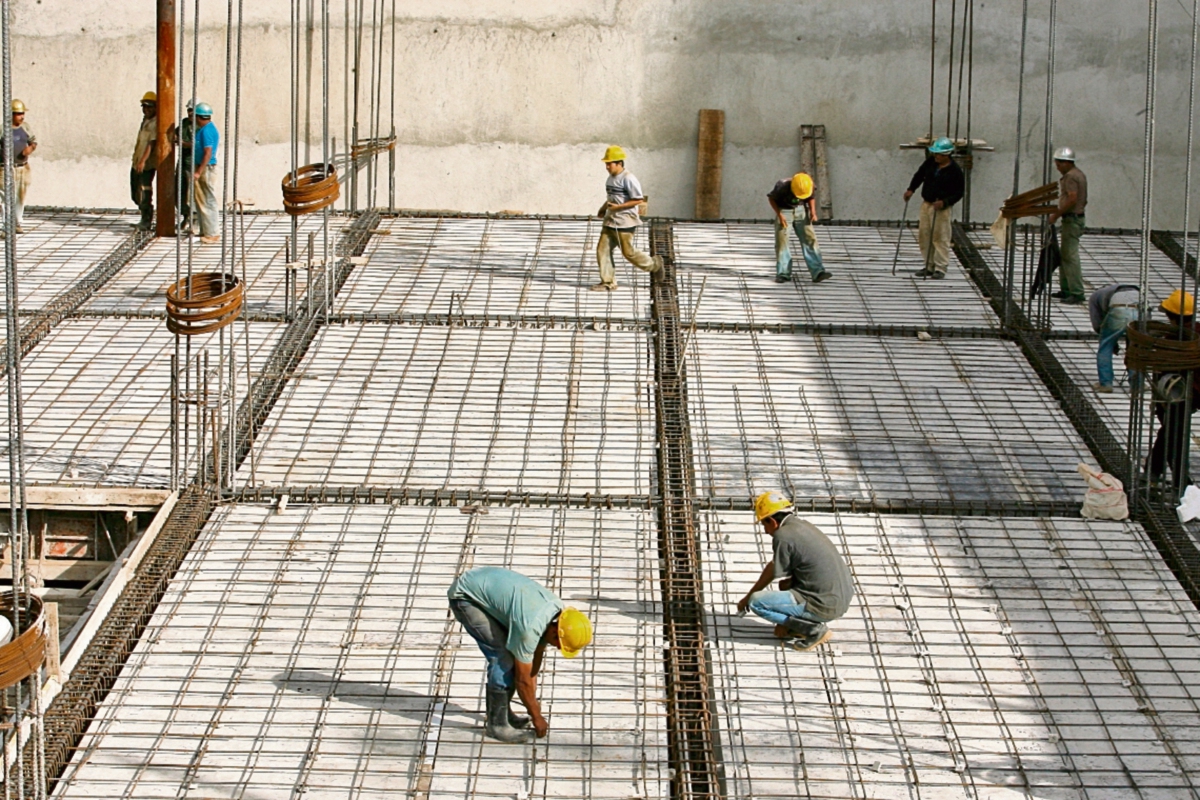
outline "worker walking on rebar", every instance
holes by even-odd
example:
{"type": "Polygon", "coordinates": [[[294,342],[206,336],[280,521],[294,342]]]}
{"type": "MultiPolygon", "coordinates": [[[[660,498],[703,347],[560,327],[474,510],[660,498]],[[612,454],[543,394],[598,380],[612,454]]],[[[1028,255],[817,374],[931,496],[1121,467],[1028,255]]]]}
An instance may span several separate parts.
{"type": "Polygon", "coordinates": [[[1125,284],[1112,284],[1093,293],[1089,299],[1089,313],[1092,326],[1100,335],[1097,357],[1098,382],[1092,385],[1097,393],[1112,393],[1114,380],[1113,357],[1120,341],[1125,338],[1128,325],[1137,320],[1139,315],[1140,293],[1139,286],[1125,284]]]}
{"type": "Polygon", "coordinates": [[[139,230],[148,231],[152,228],[154,214],[153,201],[153,185],[158,161],[157,152],[157,94],[151,91],[145,93],[141,100],[142,119],[135,142],[130,177],[131,198],[142,215],[137,226],[139,230]]]}
{"type": "Polygon", "coordinates": [[[812,650],[833,636],[826,624],[845,614],[854,595],[853,582],[849,569],[829,538],[814,525],[796,516],[792,502],[778,492],[765,492],[755,499],[755,517],[772,540],[773,559],[767,562],[754,586],[737,604],[738,612],[752,611],[758,616],[775,624],[774,633],[779,639],[792,640],[790,646],[801,651],[812,650]],[[778,576],[780,592],[766,589],[778,576]]]}
{"type": "MultiPolygon", "coordinates": [[[[15,98],[11,104],[12,134],[14,149],[13,164],[14,168],[15,198],[14,208],[15,214],[15,233],[24,233],[23,224],[27,192],[31,182],[31,172],[29,164],[29,157],[37,148],[37,140],[25,122],[27,108],[21,100],[15,98]]],[[[0,164],[4,156],[4,138],[0,136],[0,164]]],[[[0,195],[4,187],[0,186],[0,195]]]]}
{"type": "Polygon", "coordinates": [[[963,171],[953,160],[954,144],[948,137],[940,137],[928,147],[929,156],[916,172],[903,196],[907,203],[918,187],[922,188],[922,204],[919,217],[918,242],[924,261],[924,267],[914,274],[918,277],[944,278],[948,267],[951,241],[951,208],[964,196],[965,182],[963,171]]]}
{"type": "Polygon", "coordinates": [[[200,234],[202,243],[214,243],[220,241],[220,231],[219,212],[215,188],[215,169],[219,144],[219,134],[215,124],[211,120],[213,111],[209,104],[201,102],[195,106],[194,163],[194,185],[195,199],[200,226],[200,234]]]}
{"type": "Polygon", "coordinates": [[[501,742],[519,743],[546,736],[549,728],[536,696],[536,679],[541,668],[546,644],[554,645],[567,658],[575,658],[592,640],[592,625],[586,615],[571,607],[566,607],[558,597],[535,581],[518,573],[498,567],[480,567],[465,572],[454,581],[448,592],[451,612],[475,640],[487,661],[486,686],[486,733],[501,742]],[[515,692],[531,715],[527,718],[513,714],[509,706],[515,692]],[[532,723],[533,731],[525,730],[532,723]]]}
{"type": "Polygon", "coordinates": [[[813,181],[810,175],[800,172],[787,179],[779,180],[767,195],[771,207],[775,215],[776,283],[790,282],[792,257],[789,246],[788,227],[784,211],[791,211],[793,216],[793,226],[800,244],[805,261],[814,284],[828,279],[832,276],[824,267],[813,225],[817,217],[813,181]]]}
{"type": "MultiPolygon", "coordinates": [[[[1160,424],[1152,447],[1148,464],[1148,472],[1152,481],[1159,481],[1164,477],[1166,467],[1170,465],[1174,484],[1182,493],[1191,482],[1189,466],[1185,457],[1193,413],[1200,407],[1200,370],[1193,370],[1190,403],[1187,397],[1187,385],[1181,372],[1166,372],[1155,375],[1152,387],[1152,404],[1154,413],[1160,424]]],[[[1176,290],[1158,306],[1166,315],[1170,324],[1200,334],[1195,322],[1195,303],[1192,294],[1176,290]]]]}
{"type": "Polygon", "coordinates": [[[1051,225],[1061,219],[1061,233],[1059,246],[1061,261],[1059,273],[1060,291],[1051,295],[1066,304],[1081,304],[1086,300],[1079,251],[1079,241],[1085,229],[1085,211],[1087,204],[1087,177],[1075,164],[1075,153],[1071,147],[1059,147],[1054,154],[1055,167],[1062,176],[1059,181],[1059,198],[1056,210],[1050,214],[1048,220],[1051,225]]]}
{"type": "Polygon", "coordinates": [[[592,291],[611,291],[618,288],[613,260],[613,251],[618,245],[624,257],[637,268],[652,273],[663,266],[663,258],[657,255],[653,257],[634,248],[633,237],[640,223],[639,207],[646,199],[639,181],[624,165],[626,154],[620,146],[609,146],[602,158],[609,176],[606,182],[607,199],[597,213],[603,220],[597,251],[600,278],[600,282],[588,288],[592,291]]]}

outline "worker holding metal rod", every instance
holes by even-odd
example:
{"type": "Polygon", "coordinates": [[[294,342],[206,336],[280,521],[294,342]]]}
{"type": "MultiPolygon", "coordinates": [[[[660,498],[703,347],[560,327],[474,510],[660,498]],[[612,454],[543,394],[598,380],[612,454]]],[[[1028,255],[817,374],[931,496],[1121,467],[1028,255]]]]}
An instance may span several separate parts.
{"type": "Polygon", "coordinates": [[[549,728],[536,696],[536,680],[547,644],[553,645],[567,658],[575,658],[592,640],[592,625],[587,616],[574,608],[566,607],[553,593],[526,576],[500,567],[480,567],[465,572],[456,579],[448,591],[449,605],[454,616],[475,640],[487,661],[486,694],[486,731],[488,736],[506,743],[525,743],[546,736],[549,728]],[[526,717],[513,714],[509,705],[515,693],[531,715],[526,717]]]}
{"type": "Polygon", "coordinates": [[[962,169],[952,161],[955,144],[948,137],[940,137],[928,147],[929,156],[913,176],[903,196],[906,203],[918,188],[922,189],[922,203],[919,216],[918,239],[924,262],[923,268],[915,273],[915,277],[944,279],[948,267],[951,241],[951,207],[963,197],[965,190],[965,178],[962,169]]]}

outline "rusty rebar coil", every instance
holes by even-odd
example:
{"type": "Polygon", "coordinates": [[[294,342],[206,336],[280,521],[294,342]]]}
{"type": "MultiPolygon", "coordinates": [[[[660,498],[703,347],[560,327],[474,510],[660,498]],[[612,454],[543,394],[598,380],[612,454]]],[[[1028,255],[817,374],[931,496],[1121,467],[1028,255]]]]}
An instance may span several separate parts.
{"type": "Polygon", "coordinates": [[[1139,323],[1133,322],[1126,328],[1127,346],[1125,360],[1127,368],[1141,372],[1182,372],[1200,368],[1200,337],[1192,328],[1183,328],[1183,339],[1180,339],[1180,326],[1159,322],[1148,322],[1146,332],[1139,331],[1139,323]]]}
{"type": "MultiPolygon", "coordinates": [[[[44,613],[42,601],[35,596],[28,594],[22,596],[21,630],[16,632],[13,640],[0,647],[0,690],[8,688],[33,675],[44,661],[46,650],[46,637],[44,613]]],[[[14,607],[18,601],[15,592],[0,593],[0,614],[11,620],[14,607]]]]}
{"type": "Polygon", "coordinates": [[[244,286],[234,274],[216,272],[197,273],[171,284],[167,290],[167,327],[172,333],[189,336],[210,333],[228,325],[239,317],[244,297],[244,286]]]}
{"type": "Polygon", "coordinates": [[[297,216],[309,214],[333,204],[340,196],[338,180],[336,170],[332,164],[312,164],[300,168],[294,173],[289,173],[282,179],[282,187],[285,211],[290,215],[297,216]]]}

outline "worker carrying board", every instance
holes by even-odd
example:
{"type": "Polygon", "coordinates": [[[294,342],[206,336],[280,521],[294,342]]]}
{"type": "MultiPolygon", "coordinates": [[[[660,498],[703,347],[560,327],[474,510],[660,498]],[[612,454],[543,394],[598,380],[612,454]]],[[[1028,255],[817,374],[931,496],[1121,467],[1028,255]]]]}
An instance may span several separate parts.
{"type": "Polygon", "coordinates": [[[755,516],[766,534],[771,536],[773,557],[764,567],[758,580],[737,606],[739,612],[752,611],[758,616],[775,624],[774,635],[801,652],[810,650],[828,641],[833,634],[826,625],[845,614],[854,595],[853,580],[848,567],[829,538],[815,526],[797,516],[790,500],[776,492],[765,492],[755,500],[755,516]],[[767,588],[776,578],[780,579],[780,591],[772,591],[767,588]]]}
{"type": "Polygon", "coordinates": [[[526,576],[500,567],[479,567],[461,574],[447,590],[451,612],[476,642],[487,661],[486,690],[486,731],[488,736],[506,743],[525,743],[547,735],[548,725],[536,696],[536,683],[547,644],[553,645],[567,658],[575,658],[592,640],[592,625],[587,616],[574,608],[566,607],[553,593],[526,576]],[[509,707],[515,693],[531,715],[527,717],[514,714],[509,707]]]}

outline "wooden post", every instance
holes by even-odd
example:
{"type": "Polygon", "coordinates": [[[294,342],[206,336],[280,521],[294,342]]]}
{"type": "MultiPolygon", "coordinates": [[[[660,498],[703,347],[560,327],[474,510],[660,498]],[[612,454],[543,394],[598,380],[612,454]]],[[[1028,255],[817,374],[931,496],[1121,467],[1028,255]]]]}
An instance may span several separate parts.
{"type": "Polygon", "coordinates": [[[176,26],[175,0],[157,0],[157,81],[156,92],[158,100],[157,115],[156,236],[166,237],[175,235],[175,188],[174,149],[169,136],[169,130],[176,117],[175,96],[176,26]]]}
{"type": "Polygon", "coordinates": [[[825,125],[813,125],[814,134],[815,160],[816,172],[814,178],[818,209],[818,219],[828,220],[833,218],[831,192],[829,181],[828,160],[827,155],[825,129],[825,125]]]}
{"type": "Polygon", "coordinates": [[[61,682],[60,641],[59,618],[58,602],[47,602],[45,606],[46,620],[46,667],[48,675],[61,682]]]}
{"type": "Polygon", "coordinates": [[[724,141],[724,110],[702,109],[699,113],[699,130],[696,178],[695,216],[699,219],[720,219],[723,147],[724,141]]]}

